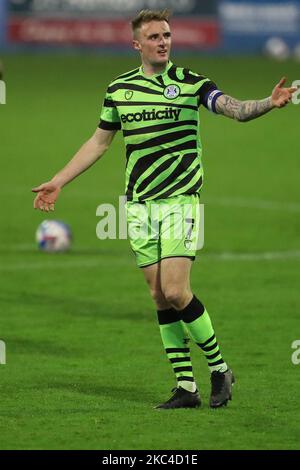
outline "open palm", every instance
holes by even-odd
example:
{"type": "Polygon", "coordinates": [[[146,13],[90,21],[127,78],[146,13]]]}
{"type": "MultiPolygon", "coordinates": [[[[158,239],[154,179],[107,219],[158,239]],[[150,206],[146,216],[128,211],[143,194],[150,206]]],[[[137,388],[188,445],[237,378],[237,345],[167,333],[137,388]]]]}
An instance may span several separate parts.
{"type": "Polygon", "coordinates": [[[286,83],[286,78],[284,76],[274,88],[271,96],[273,105],[276,107],[280,108],[286,105],[290,102],[292,98],[292,94],[298,89],[294,87],[285,88],[282,86],[286,83]]]}
{"type": "Polygon", "coordinates": [[[51,182],[48,182],[32,189],[33,192],[37,193],[34,202],[34,208],[37,209],[48,212],[50,210],[54,210],[54,205],[58,197],[60,190],[60,188],[51,182]]]}

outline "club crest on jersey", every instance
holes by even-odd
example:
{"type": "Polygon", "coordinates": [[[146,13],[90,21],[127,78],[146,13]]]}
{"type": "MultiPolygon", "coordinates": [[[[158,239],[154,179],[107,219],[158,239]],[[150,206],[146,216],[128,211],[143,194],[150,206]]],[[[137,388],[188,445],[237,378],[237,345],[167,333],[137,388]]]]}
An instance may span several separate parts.
{"type": "Polygon", "coordinates": [[[171,84],[166,87],[164,91],[164,96],[168,99],[174,99],[178,97],[180,93],[180,89],[177,85],[173,84],[171,84]]]}
{"type": "Polygon", "coordinates": [[[133,91],[129,90],[126,90],[125,94],[125,98],[126,100],[130,100],[131,99],[133,95],[133,91]]]}

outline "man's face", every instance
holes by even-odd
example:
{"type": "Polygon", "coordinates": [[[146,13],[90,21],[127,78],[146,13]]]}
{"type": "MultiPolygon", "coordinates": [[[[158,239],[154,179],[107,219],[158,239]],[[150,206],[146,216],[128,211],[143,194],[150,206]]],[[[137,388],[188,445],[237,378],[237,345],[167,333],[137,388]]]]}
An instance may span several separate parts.
{"type": "Polygon", "coordinates": [[[165,21],[152,21],[147,23],[143,23],[137,33],[137,37],[133,42],[134,48],[138,50],[141,53],[142,61],[151,65],[158,65],[167,63],[170,54],[171,44],[171,34],[169,24],[165,21]]]}

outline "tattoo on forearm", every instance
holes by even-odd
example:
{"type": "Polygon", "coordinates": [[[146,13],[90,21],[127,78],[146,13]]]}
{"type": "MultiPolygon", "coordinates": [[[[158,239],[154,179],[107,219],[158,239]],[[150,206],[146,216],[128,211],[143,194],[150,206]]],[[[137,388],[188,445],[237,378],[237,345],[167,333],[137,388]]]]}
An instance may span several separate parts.
{"type": "Polygon", "coordinates": [[[218,113],[237,120],[243,122],[251,120],[263,115],[270,111],[273,107],[271,97],[261,100],[256,100],[240,101],[233,98],[227,95],[222,95],[217,99],[216,104],[216,109],[218,113]]]}

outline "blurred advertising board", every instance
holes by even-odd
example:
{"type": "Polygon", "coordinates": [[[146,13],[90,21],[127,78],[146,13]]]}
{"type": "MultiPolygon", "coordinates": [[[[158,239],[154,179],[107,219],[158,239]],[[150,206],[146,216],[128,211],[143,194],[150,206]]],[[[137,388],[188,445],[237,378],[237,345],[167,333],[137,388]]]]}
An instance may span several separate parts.
{"type": "Polygon", "coordinates": [[[9,11],[8,34],[10,43],[73,45],[129,45],[131,41],[130,18],[134,17],[139,11],[145,8],[154,9],[170,8],[173,12],[172,27],[174,34],[174,43],[178,46],[198,48],[214,48],[219,46],[219,26],[217,18],[217,0],[201,1],[191,0],[57,0],[9,0],[9,11]]]}
{"type": "MultiPolygon", "coordinates": [[[[9,38],[10,42],[39,44],[82,45],[129,45],[132,39],[130,26],[128,21],[116,19],[97,19],[91,20],[35,18],[11,18],[9,24],[9,38]]],[[[190,20],[172,20],[172,30],[174,34],[174,44],[180,46],[197,48],[214,47],[218,46],[219,42],[219,31],[217,23],[213,20],[190,20]]]]}
{"type": "Polygon", "coordinates": [[[300,0],[254,0],[250,1],[232,0],[221,0],[219,3],[219,17],[222,30],[225,49],[232,50],[253,50],[253,52],[259,51],[267,37],[279,37],[292,44],[300,41],[300,0]]]}
{"type": "Polygon", "coordinates": [[[218,0],[123,0],[122,0],[9,0],[9,8],[11,12],[18,13],[33,13],[38,15],[48,13],[57,15],[70,14],[96,14],[109,16],[114,15],[119,16],[127,14],[131,16],[143,9],[160,9],[169,8],[173,11],[175,15],[184,15],[205,14],[212,15],[216,14],[218,0]]]}
{"type": "Polygon", "coordinates": [[[5,43],[6,37],[6,7],[5,2],[4,2],[0,0],[0,46],[5,43]]]}

